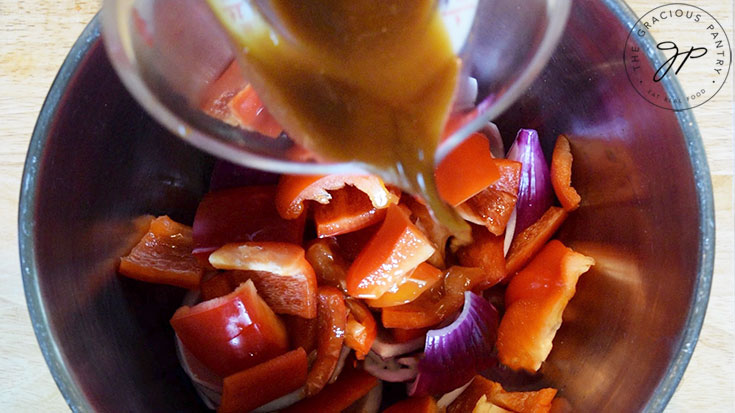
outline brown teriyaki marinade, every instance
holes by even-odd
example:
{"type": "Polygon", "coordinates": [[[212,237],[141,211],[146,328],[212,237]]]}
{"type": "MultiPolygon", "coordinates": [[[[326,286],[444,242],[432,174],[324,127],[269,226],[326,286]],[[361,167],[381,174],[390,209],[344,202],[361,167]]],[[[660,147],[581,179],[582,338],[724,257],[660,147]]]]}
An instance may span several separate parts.
{"type": "Polygon", "coordinates": [[[469,226],[439,197],[434,178],[434,155],[453,100],[460,68],[460,61],[453,53],[448,35],[434,1],[372,0],[331,0],[309,1],[278,0],[246,2],[236,19],[216,0],[207,0],[239,48],[246,76],[266,105],[287,131],[298,131],[294,139],[328,161],[359,162],[368,171],[422,198],[439,221],[461,240],[469,240],[469,226]]]}

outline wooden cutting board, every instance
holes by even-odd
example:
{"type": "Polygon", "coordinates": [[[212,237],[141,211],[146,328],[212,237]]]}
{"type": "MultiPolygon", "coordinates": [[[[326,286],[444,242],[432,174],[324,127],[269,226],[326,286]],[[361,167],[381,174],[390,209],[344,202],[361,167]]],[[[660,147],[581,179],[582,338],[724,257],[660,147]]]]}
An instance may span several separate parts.
{"type": "MultiPolygon", "coordinates": [[[[58,69],[73,43],[100,6],[101,0],[70,0],[52,1],[30,0],[0,0],[0,221],[5,223],[0,229],[0,406],[10,412],[60,412],[68,409],[46,366],[33,333],[26,307],[19,266],[16,229],[18,197],[25,154],[37,115],[58,69]]],[[[733,221],[733,86],[731,74],[725,86],[713,100],[694,110],[706,148],[714,186],[717,227],[716,263],[711,297],[700,339],[685,375],[667,410],[671,412],[735,412],[735,318],[733,248],[735,233],[733,221]]],[[[720,0],[688,0],[692,4],[703,8],[716,17],[733,39],[733,4],[720,0]]],[[[664,3],[645,0],[633,0],[628,3],[640,15],[664,3]]]]}

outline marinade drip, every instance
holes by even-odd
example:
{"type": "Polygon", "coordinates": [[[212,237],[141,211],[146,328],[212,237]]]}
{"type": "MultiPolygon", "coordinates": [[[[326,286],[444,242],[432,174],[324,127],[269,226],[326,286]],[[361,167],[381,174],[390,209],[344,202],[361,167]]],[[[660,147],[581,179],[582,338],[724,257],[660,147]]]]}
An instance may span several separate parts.
{"type": "Polygon", "coordinates": [[[402,1],[344,0],[303,1],[283,0],[256,1],[236,19],[217,7],[218,1],[208,0],[241,51],[241,60],[247,77],[269,109],[295,141],[330,161],[357,162],[366,170],[422,198],[434,213],[435,218],[461,239],[469,239],[469,227],[439,197],[434,178],[434,155],[455,94],[461,62],[453,53],[448,35],[433,0],[402,1]]]}

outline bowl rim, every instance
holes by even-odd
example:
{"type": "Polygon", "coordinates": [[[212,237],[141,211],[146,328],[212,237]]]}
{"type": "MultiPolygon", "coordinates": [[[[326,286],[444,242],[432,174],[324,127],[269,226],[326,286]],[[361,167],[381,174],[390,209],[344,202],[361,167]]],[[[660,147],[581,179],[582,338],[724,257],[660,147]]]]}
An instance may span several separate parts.
{"type": "MultiPolygon", "coordinates": [[[[70,371],[66,359],[58,347],[54,333],[49,329],[47,309],[44,304],[37,274],[34,237],[37,176],[51,123],[71,80],[93,47],[101,47],[99,12],[85,28],[71,49],[54,80],[42,107],[32,134],[23,170],[18,215],[18,238],[22,278],[29,313],[33,328],[42,353],[52,375],[67,404],[75,412],[85,412],[94,410],[70,371]]],[[[692,356],[703,324],[710,293],[714,262],[715,230],[713,194],[709,169],[701,136],[692,112],[688,110],[674,112],[682,131],[692,168],[699,212],[699,253],[697,271],[690,307],[675,354],[643,410],[647,412],[661,412],[670,400],[677,387],[692,356]]],[[[603,0],[602,2],[625,27],[632,28],[637,20],[635,13],[622,0],[603,0]]],[[[674,78],[666,78],[661,82],[669,96],[684,97],[683,89],[674,78]]],[[[663,61],[661,56],[651,41],[643,41],[642,45],[647,59],[654,65],[663,61]]]]}

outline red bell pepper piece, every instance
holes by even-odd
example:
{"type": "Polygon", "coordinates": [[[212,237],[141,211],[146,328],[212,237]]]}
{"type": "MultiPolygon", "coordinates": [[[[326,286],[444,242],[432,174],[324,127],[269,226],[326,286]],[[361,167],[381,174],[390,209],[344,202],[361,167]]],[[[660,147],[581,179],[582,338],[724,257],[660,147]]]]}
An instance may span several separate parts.
{"type": "Polygon", "coordinates": [[[506,257],[506,274],[510,277],[525,266],[533,257],[547,242],[559,228],[569,214],[561,208],[551,206],[539,220],[515,236],[506,257]]]}
{"type": "Polygon", "coordinates": [[[345,345],[355,350],[355,355],[358,360],[363,360],[370,350],[377,335],[377,325],[373,316],[369,309],[359,300],[348,296],[345,300],[349,313],[347,317],[345,336],[345,345]]]}
{"type": "Polygon", "coordinates": [[[416,329],[432,327],[438,324],[455,312],[461,307],[462,303],[457,300],[453,300],[444,296],[441,288],[434,288],[425,292],[417,299],[412,302],[403,305],[383,308],[381,315],[383,326],[387,328],[416,329]]]}
{"type": "Polygon", "coordinates": [[[478,268],[473,268],[453,266],[447,271],[442,285],[436,286],[425,292],[417,299],[407,304],[383,308],[382,313],[382,324],[387,328],[419,329],[435,326],[460,310],[464,301],[464,292],[477,287],[485,278],[485,272],[478,268]]]}
{"type": "Polygon", "coordinates": [[[285,324],[290,340],[290,348],[295,349],[301,347],[309,354],[317,348],[318,321],[316,318],[308,319],[302,317],[290,315],[283,315],[281,317],[285,324]]]}
{"type": "Polygon", "coordinates": [[[479,375],[477,375],[466,389],[447,408],[447,413],[463,413],[473,411],[479,400],[484,396],[487,402],[513,412],[547,413],[558,390],[551,388],[545,388],[537,391],[517,392],[508,392],[504,390],[500,384],[489,380],[479,375]]]}
{"type": "Polygon", "coordinates": [[[429,329],[427,328],[410,329],[394,328],[389,329],[389,330],[394,340],[399,343],[403,343],[411,341],[420,337],[425,336],[429,329]]]}
{"type": "Polygon", "coordinates": [[[457,207],[459,213],[471,222],[484,226],[492,233],[496,235],[502,235],[515,207],[519,188],[521,166],[520,162],[504,159],[494,159],[501,176],[498,180],[457,207]]]}
{"type": "Polygon", "coordinates": [[[276,197],[276,209],[281,216],[286,219],[293,219],[301,215],[304,209],[304,201],[312,200],[322,204],[328,204],[332,197],[329,191],[333,191],[343,188],[347,185],[351,185],[368,195],[373,206],[378,209],[386,208],[387,206],[398,202],[398,196],[387,189],[381,179],[372,175],[338,175],[316,176],[294,175],[283,175],[279,182],[276,197]]]}
{"type": "Polygon", "coordinates": [[[316,289],[317,287],[316,276],[310,264],[305,258],[305,253],[302,247],[293,244],[272,242],[247,242],[238,244],[227,244],[210,254],[209,259],[212,266],[218,269],[231,270],[240,270],[233,276],[240,276],[236,283],[251,279],[264,299],[275,312],[302,316],[306,318],[315,318],[317,311],[316,289]]]}
{"type": "Polygon", "coordinates": [[[302,244],[305,221],[305,216],[292,220],[287,220],[280,217],[275,209],[275,200],[276,190],[275,186],[255,186],[236,188],[207,193],[198,206],[193,226],[194,254],[205,260],[211,252],[225,244],[237,242],[262,241],[287,242],[297,244],[302,244]]]}
{"type": "Polygon", "coordinates": [[[378,298],[395,286],[400,285],[405,279],[406,274],[415,268],[433,254],[435,250],[432,244],[426,237],[409,219],[407,213],[397,206],[390,206],[388,210],[386,217],[378,231],[360,253],[350,267],[347,276],[347,290],[352,297],[374,299],[378,298]]]}
{"type": "Polygon", "coordinates": [[[426,395],[428,396],[414,397],[410,397],[392,405],[381,413],[438,413],[439,411],[436,402],[433,397],[426,395]]]}
{"type": "Polygon", "coordinates": [[[500,323],[497,342],[498,356],[502,363],[514,369],[523,369],[533,372],[537,371],[552,349],[552,341],[562,321],[562,312],[574,294],[579,277],[594,264],[594,260],[570,249],[557,240],[551,240],[528,265],[511,279],[505,294],[506,311],[500,323]]]}
{"type": "Polygon", "coordinates": [[[192,254],[192,231],[190,227],[175,222],[167,216],[162,216],[150,222],[148,231],[127,256],[121,258],[118,270],[122,275],[142,281],[154,283],[165,284],[191,289],[198,289],[205,269],[192,254]]]}
{"type": "Polygon", "coordinates": [[[200,100],[200,108],[206,113],[213,117],[224,121],[232,125],[237,125],[237,121],[234,118],[228,104],[232,98],[248,84],[242,75],[241,69],[235,58],[220,76],[205,89],[200,100]]]}
{"type": "Polygon", "coordinates": [[[216,412],[221,413],[234,413],[250,411],[300,388],[305,384],[307,373],[307,355],[303,348],[299,348],[255,366],[224,378],[223,389],[221,403],[216,412]]]}
{"type": "Polygon", "coordinates": [[[237,286],[232,283],[231,279],[225,271],[224,273],[217,273],[208,278],[203,279],[200,284],[200,297],[202,301],[205,301],[224,296],[232,292],[237,286]]]}
{"type": "Polygon", "coordinates": [[[288,348],[288,339],[286,331],[281,321],[258,295],[252,282],[246,282],[229,295],[200,303],[192,307],[184,306],[178,309],[170,320],[171,324],[182,343],[198,360],[215,373],[223,377],[248,368],[285,353],[288,348]]]}
{"type": "Polygon", "coordinates": [[[551,169],[550,167],[551,178],[551,182],[556,195],[564,209],[569,212],[578,208],[581,198],[577,192],[571,185],[573,155],[572,157],[570,144],[566,136],[560,135],[557,139],[552,156],[551,169]]]}
{"type": "Polygon", "coordinates": [[[344,188],[331,192],[332,198],[327,205],[317,203],[314,207],[314,219],[318,237],[328,237],[355,231],[381,222],[385,218],[386,208],[378,209],[374,207],[366,194],[352,186],[345,186],[344,188]]]}
{"type": "Polygon", "coordinates": [[[445,259],[446,245],[449,238],[453,235],[447,228],[436,221],[429,211],[425,204],[413,197],[407,194],[401,197],[401,205],[405,205],[410,210],[411,219],[419,229],[423,232],[432,243],[436,250],[434,254],[426,261],[436,267],[445,268],[445,259]]]}
{"type": "Polygon", "coordinates": [[[248,84],[229,101],[228,106],[240,126],[245,129],[257,132],[265,136],[276,138],[280,135],[283,129],[277,121],[270,113],[260,99],[250,84],[248,84]]]}
{"type": "Polygon", "coordinates": [[[346,278],[349,265],[346,260],[342,257],[337,241],[333,238],[326,238],[316,240],[306,249],[306,259],[312,266],[316,274],[318,285],[326,285],[338,288],[342,291],[346,291],[346,278]]]}
{"type": "Polygon", "coordinates": [[[425,262],[420,264],[408,274],[404,282],[396,287],[394,291],[390,291],[383,294],[380,298],[373,300],[366,300],[368,305],[375,308],[387,307],[405,304],[418,298],[423,292],[428,290],[433,287],[443,279],[443,272],[439,269],[425,262]]]}
{"type": "Polygon", "coordinates": [[[336,367],[342,348],[344,340],[347,316],[347,311],[343,293],[333,287],[325,286],[318,289],[318,304],[317,356],[307,377],[306,388],[306,396],[312,396],[320,392],[332,375],[336,367]]]}
{"type": "Polygon", "coordinates": [[[435,172],[437,188],[441,197],[450,205],[456,206],[467,200],[493,183],[500,177],[499,171],[490,151],[489,142],[482,133],[474,133],[459,145],[440,162],[435,172]]]}
{"type": "Polygon", "coordinates": [[[473,243],[462,247],[458,250],[457,255],[460,265],[468,267],[480,267],[485,273],[485,278],[480,284],[478,288],[482,290],[489,288],[503,280],[506,275],[506,263],[504,253],[504,237],[493,235],[484,227],[472,225],[472,231],[473,243]]]}
{"type": "Polygon", "coordinates": [[[296,403],[288,408],[283,410],[282,413],[339,413],[346,409],[364,396],[378,384],[378,379],[361,369],[357,369],[346,366],[344,370],[340,375],[337,381],[326,386],[320,393],[296,403]]]}
{"type": "Polygon", "coordinates": [[[349,262],[353,262],[373,237],[380,227],[380,223],[366,228],[356,231],[340,235],[336,237],[341,255],[349,262]]]}

